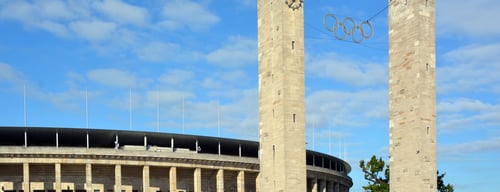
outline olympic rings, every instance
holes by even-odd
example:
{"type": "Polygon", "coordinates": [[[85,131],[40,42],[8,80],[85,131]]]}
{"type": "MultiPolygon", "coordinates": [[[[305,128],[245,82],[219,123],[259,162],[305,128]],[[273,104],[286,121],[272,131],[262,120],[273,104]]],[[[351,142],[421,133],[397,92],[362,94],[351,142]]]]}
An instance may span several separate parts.
{"type": "Polygon", "coordinates": [[[341,21],[333,14],[328,14],[324,16],[323,24],[326,29],[334,34],[335,38],[339,40],[343,40],[350,35],[353,42],[358,44],[362,43],[366,39],[368,39],[372,37],[374,33],[373,26],[368,20],[364,21],[359,25],[357,25],[355,20],[349,16],[345,18],[341,21]],[[333,24],[333,28],[329,27],[332,26],[328,24],[328,18],[334,19],[335,23],[333,24]],[[355,37],[358,30],[360,34],[358,39],[355,37]],[[369,29],[369,33],[367,35],[364,31],[369,29]],[[339,35],[338,31],[339,27],[342,29],[339,35]]]}

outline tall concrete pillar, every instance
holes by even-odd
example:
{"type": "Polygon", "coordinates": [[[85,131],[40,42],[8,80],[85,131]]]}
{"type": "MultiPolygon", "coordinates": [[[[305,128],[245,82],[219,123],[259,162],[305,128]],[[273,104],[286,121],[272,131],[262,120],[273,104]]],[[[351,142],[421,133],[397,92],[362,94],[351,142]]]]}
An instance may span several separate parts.
{"type": "Polygon", "coordinates": [[[201,168],[195,168],[194,173],[194,192],[201,192],[201,168]]]}
{"type": "Polygon", "coordinates": [[[56,192],[61,192],[61,165],[60,163],[56,163],[55,166],[55,184],[54,188],[56,192]]]}
{"type": "Polygon", "coordinates": [[[115,187],[114,191],[120,192],[121,190],[121,165],[117,164],[119,165],[115,165],[115,182],[114,189],[115,187]]]}
{"type": "Polygon", "coordinates": [[[327,191],[330,192],[334,192],[334,181],[328,181],[327,184],[327,191]]]}
{"type": "Polygon", "coordinates": [[[146,165],[144,166],[143,167],[143,171],[142,175],[143,179],[143,191],[145,192],[149,192],[150,184],[150,167],[146,165]]]}
{"type": "Polygon", "coordinates": [[[319,184],[319,191],[322,192],[327,192],[327,181],[323,179],[319,179],[321,180],[318,180],[319,184]]]}
{"type": "Polygon", "coordinates": [[[30,177],[29,164],[27,163],[23,163],[23,182],[22,187],[25,192],[29,192],[30,190],[30,177]]]}
{"type": "Polygon", "coordinates": [[[245,190],[245,172],[243,171],[239,171],[237,175],[237,192],[244,192],[245,190]]]}
{"type": "Polygon", "coordinates": [[[216,187],[216,191],[219,192],[224,192],[224,171],[223,169],[219,169],[217,172],[216,177],[216,183],[217,181],[216,187]]]}
{"type": "Polygon", "coordinates": [[[170,192],[177,192],[177,180],[176,167],[170,167],[169,176],[169,184],[170,192]]]}
{"type": "Polygon", "coordinates": [[[277,192],[281,191],[292,192],[302,192],[307,191],[305,133],[305,99],[304,70],[304,18],[303,0],[258,0],[258,49],[259,71],[259,130],[260,148],[259,153],[261,190],[267,192],[277,192]]]}
{"type": "Polygon", "coordinates": [[[260,192],[261,191],[260,188],[260,173],[257,173],[256,180],[256,192],[260,192]]]}
{"type": "Polygon", "coordinates": [[[436,72],[435,62],[436,58],[435,43],[435,0],[390,0],[388,20],[389,20],[389,122],[390,182],[390,192],[404,192],[409,190],[421,192],[435,192],[437,188],[436,165],[436,72]]]}
{"type": "Polygon", "coordinates": [[[311,179],[311,192],[318,192],[318,180],[315,176],[315,178],[311,179]]]}
{"type": "Polygon", "coordinates": [[[87,192],[93,192],[92,183],[92,165],[89,163],[88,162],[85,166],[85,170],[86,174],[85,172],[86,182],[86,187],[85,187],[87,192]]]}

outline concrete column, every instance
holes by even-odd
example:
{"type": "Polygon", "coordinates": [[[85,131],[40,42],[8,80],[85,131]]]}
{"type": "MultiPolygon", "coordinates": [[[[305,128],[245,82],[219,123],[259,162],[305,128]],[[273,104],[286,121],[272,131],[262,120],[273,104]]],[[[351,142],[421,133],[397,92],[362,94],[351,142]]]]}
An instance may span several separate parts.
{"type": "Polygon", "coordinates": [[[29,168],[29,164],[27,163],[23,163],[23,182],[22,187],[25,192],[29,192],[30,190],[30,179],[29,168]]]}
{"type": "Polygon", "coordinates": [[[316,177],[312,179],[311,182],[311,192],[318,192],[318,180],[316,177]]]}
{"type": "Polygon", "coordinates": [[[121,165],[115,165],[115,184],[114,189],[115,187],[114,191],[119,192],[121,191],[121,165]]]}
{"type": "Polygon", "coordinates": [[[327,186],[326,188],[327,181],[325,180],[319,180],[318,183],[319,181],[320,191],[323,192],[327,192],[327,186]]]}
{"type": "Polygon", "coordinates": [[[92,168],[91,164],[86,164],[86,191],[89,192],[93,192],[92,185],[92,168]]]}
{"type": "Polygon", "coordinates": [[[223,169],[219,169],[217,172],[216,179],[216,191],[219,192],[224,192],[224,171],[223,169]]]}
{"type": "Polygon", "coordinates": [[[327,186],[327,191],[330,192],[334,192],[334,181],[328,181],[327,186]]]}
{"type": "Polygon", "coordinates": [[[195,168],[194,173],[194,192],[201,192],[201,168],[195,168]]]}
{"type": "Polygon", "coordinates": [[[256,180],[256,192],[260,192],[260,173],[257,173],[256,180]]]}
{"type": "Polygon", "coordinates": [[[245,190],[245,182],[244,171],[239,171],[237,177],[237,192],[244,192],[245,190]]]}
{"type": "Polygon", "coordinates": [[[54,188],[56,192],[61,192],[61,165],[60,163],[56,163],[55,166],[55,184],[54,188]]]}
{"type": "Polygon", "coordinates": [[[142,172],[143,182],[143,192],[149,192],[150,184],[150,171],[149,166],[145,165],[143,168],[143,174],[142,172]]]}
{"type": "Polygon", "coordinates": [[[169,173],[169,184],[170,192],[177,192],[177,184],[176,171],[176,167],[171,167],[169,173]]]}

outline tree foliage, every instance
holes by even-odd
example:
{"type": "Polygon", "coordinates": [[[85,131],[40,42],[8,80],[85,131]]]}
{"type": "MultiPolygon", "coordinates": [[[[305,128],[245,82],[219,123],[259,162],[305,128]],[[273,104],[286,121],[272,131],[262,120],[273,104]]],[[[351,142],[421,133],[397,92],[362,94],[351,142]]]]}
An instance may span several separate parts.
{"type": "Polygon", "coordinates": [[[443,179],[446,174],[447,173],[442,173],[440,176],[439,171],[437,171],[437,186],[438,192],[454,192],[454,187],[450,184],[445,185],[443,179]]]}
{"type": "Polygon", "coordinates": [[[360,161],[360,167],[362,170],[364,174],[364,178],[369,182],[368,185],[364,186],[363,185],[363,189],[367,191],[378,192],[389,192],[389,165],[385,165],[385,162],[381,159],[383,158],[377,158],[374,154],[369,161],[365,163],[364,159],[360,161]]]}
{"type": "MultiPolygon", "coordinates": [[[[360,167],[364,173],[364,177],[368,182],[367,186],[363,186],[363,190],[374,192],[389,192],[390,181],[389,180],[389,175],[390,173],[388,164],[386,165],[382,158],[377,158],[374,154],[368,162],[366,162],[363,160],[360,161],[360,167]]],[[[445,185],[443,179],[446,173],[439,174],[439,170],[437,173],[437,192],[454,192],[454,187],[450,184],[445,185]]]]}

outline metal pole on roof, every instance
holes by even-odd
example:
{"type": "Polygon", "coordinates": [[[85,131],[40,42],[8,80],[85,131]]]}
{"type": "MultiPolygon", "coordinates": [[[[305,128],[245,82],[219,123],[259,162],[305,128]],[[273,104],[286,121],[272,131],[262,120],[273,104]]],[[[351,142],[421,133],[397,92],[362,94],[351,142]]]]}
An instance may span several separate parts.
{"type": "Polygon", "coordinates": [[[218,126],[217,124],[218,128],[218,136],[220,139],[220,105],[218,101],[217,106],[217,116],[218,126]]]}
{"type": "Polygon", "coordinates": [[[160,111],[159,104],[160,106],[159,101],[159,92],[157,89],[157,93],[156,97],[157,96],[156,100],[157,104],[157,132],[160,132],[160,113],[159,109],[160,111]]]}
{"type": "Polygon", "coordinates": [[[341,150],[341,137],[339,134],[338,139],[338,157],[341,158],[341,153],[342,155],[341,150]]]}
{"type": "Polygon", "coordinates": [[[26,106],[26,83],[24,83],[23,91],[24,105],[24,127],[27,127],[27,121],[26,106]]]}
{"type": "Polygon", "coordinates": [[[331,126],[329,129],[329,135],[328,133],[329,141],[329,145],[328,143],[329,150],[329,154],[332,155],[331,148],[331,126]]]}
{"type": "Polygon", "coordinates": [[[184,94],[182,97],[182,132],[184,135],[185,131],[185,103],[184,94]]]}
{"type": "Polygon", "coordinates": [[[311,139],[313,140],[312,147],[314,152],[315,148],[315,121],[313,121],[312,132],[313,132],[312,135],[313,138],[311,139]]]}
{"type": "Polygon", "coordinates": [[[85,106],[86,122],[86,126],[87,130],[89,128],[88,117],[88,91],[86,87],[85,90],[85,106]]]}
{"type": "Polygon", "coordinates": [[[130,87],[129,94],[129,104],[130,114],[130,118],[129,116],[130,122],[129,129],[132,130],[132,92],[130,87]]]}

